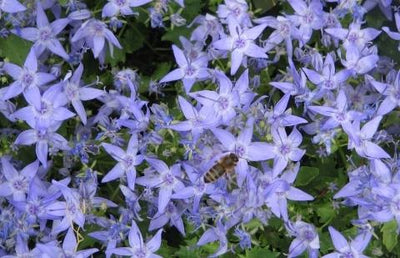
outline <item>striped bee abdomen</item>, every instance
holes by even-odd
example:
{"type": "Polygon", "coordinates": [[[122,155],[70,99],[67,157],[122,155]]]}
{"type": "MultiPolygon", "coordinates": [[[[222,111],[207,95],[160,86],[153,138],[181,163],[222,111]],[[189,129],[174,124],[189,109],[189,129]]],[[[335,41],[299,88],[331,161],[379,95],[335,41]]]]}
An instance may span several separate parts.
{"type": "Polygon", "coordinates": [[[238,157],[234,153],[230,153],[230,154],[224,157],[207,172],[204,176],[204,182],[206,183],[210,183],[215,181],[226,173],[231,173],[234,169],[238,161],[238,157]]]}

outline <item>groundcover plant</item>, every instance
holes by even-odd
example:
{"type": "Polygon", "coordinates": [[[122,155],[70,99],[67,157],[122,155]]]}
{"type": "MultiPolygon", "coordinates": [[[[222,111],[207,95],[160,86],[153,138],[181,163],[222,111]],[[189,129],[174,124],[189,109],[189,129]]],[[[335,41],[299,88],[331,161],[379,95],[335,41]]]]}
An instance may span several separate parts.
{"type": "Polygon", "coordinates": [[[400,132],[400,2],[395,0],[153,0],[0,0],[0,257],[249,257],[400,257],[400,160],[399,156],[400,132]]]}

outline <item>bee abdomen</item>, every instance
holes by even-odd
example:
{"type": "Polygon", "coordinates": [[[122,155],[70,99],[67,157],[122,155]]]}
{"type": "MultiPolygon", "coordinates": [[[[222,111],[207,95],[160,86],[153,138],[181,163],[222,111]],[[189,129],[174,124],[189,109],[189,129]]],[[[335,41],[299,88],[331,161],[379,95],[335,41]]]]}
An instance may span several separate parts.
{"type": "Polygon", "coordinates": [[[225,171],[224,167],[220,164],[217,164],[214,166],[205,174],[204,179],[205,183],[208,183],[216,181],[219,178],[225,173],[225,171]]]}

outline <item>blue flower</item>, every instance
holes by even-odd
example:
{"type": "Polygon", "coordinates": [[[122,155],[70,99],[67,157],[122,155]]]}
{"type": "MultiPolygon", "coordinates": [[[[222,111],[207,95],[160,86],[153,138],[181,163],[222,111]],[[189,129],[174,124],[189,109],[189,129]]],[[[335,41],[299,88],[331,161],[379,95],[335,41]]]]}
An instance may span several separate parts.
{"type": "Polygon", "coordinates": [[[133,220],[129,234],[129,241],[130,247],[121,247],[110,250],[113,253],[117,255],[128,256],[138,258],[143,257],[156,258],[160,258],[161,256],[154,254],[161,246],[161,239],[162,229],[157,231],[156,235],[146,243],[145,244],[141,233],[138,227],[133,220]]]}
{"type": "Polygon", "coordinates": [[[121,49],[122,47],[118,40],[110,30],[108,30],[106,24],[98,20],[94,19],[90,19],[81,25],[81,26],[76,32],[72,38],[70,42],[74,43],[80,40],[84,40],[89,47],[91,48],[95,58],[99,58],[101,63],[104,63],[105,59],[105,45],[106,39],[109,43],[109,46],[112,57],[113,53],[113,45],[121,49]]]}
{"type": "Polygon", "coordinates": [[[180,165],[176,164],[169,168],[163,161],[153,158],[146,158],[146,160],[158,173],[148,173],[144,176],[137,178],[137,184],[152,188],[159,188],[158,203],[158,212],[163,213],[171,199],[173,193],[177,193],[184,188],[184,184],[181,181],[181,174],[180,165]]]}
{"type": "Polygon", "coordinates": [[[334,244],[336,251],[332,253],[323,256],[323,258],[349,257],[360,257],[365,258],[368,257],[362,254],[362,253],[367,246],[371,238],[372,234],[368,232],[364,232],[360,234],[353,240],[349,243],[339,231],[330,226],[329,228],[329,232],[331,236],[333,244],[334,244]]]}
{"type": "Polygon", "coordinates": [[[7,63],[4,65],[4,69],[15,81],[10,85],[6,91],[3,96],[3,100],[9,99],[17,96],[21,93],[25,94],[31,94],[32,97],[39,99],[40,97],[40,92],[39,87],[48,83],[56,79],[53,75],[46,73],[38,72],[38,63],[35,51],[32,47],[22,68],[12,63],[7,63]]]}
{"type": "Polygon", "coordinates": [[[204,245],[211,242],[219,241],[219,247],[215,253],[210,256],[211,257],[217,257],[227,252],[228,250],[228,240],[226,235],[229,228],[220,221],[222,220],[218,220],[217,222],[217,226],[216,227],[212,227],[204,232],[200,239],[198,240],[197,245],[200,246],[204,245]]]}
{"type": "Polygon", "coordinates": [[[84,258],[92,256],[92,254],[97,252],[100,251],[96,248],[84,249],[85,250],[79,249],[81,250],[77,251],[78,245],[74,232],[75,231],[71,228],[70,227],[63,241],[62,248],[65,256],[84,258]]]}
{"type": "Polygon", "coordinates": [[[298,38],[300,42],[300,47],[307,43],[311,38],[313,30],[318,30],[322,28],[323,24],[323,15],[322,4],[320,0],[315,0],[309,1],[309,4],[302,0],[287,0],[291,6],[295,11],[295,15],[288,15],[288,18],[297,26],[299,26],[298,30],[298,38]]]}
{"type": "Polygon", "coordinates": [[[350,46],[355,46],[360,51],[364,48],[367,43],[375,39],[382,32],[372,28],[361,29],[361,22],[354,22],[349,25],[349,29],[341,28],[328,28],[324,30],[332,36],[339,39],[343,41],[343,45],[346,49],[350,46]]]}
{"type": "Polygon", "coordinates": [[[396,75],[393,82],[391,83],[384,83],[376,81],[372,76],[365,77],[369,79],[368,80],[377,91],[384,96],[385,96],[385,98],[380,105],[378,111],[377,110],[377,115],[383,115],[387,114],[397,107],[400,106],[400,70],[399,70],[396,75]]]}
{"type": "Polygon", "coordinates": [[[360,123],[357,119],[352,123],[351,127],[346,130],[346,132],[349,136],[349,148],[352,149],[354,148],[361,157],[365,157],[371,159],[390,158],[390,155],[375,143],[372,142],[372,137],[376,132],[379,126],[382,116],[377,116],[363,125],[363,126],[360,130],[360,123]]]}
{"type": "Polygon", "coordinates": [[[28,165],[23,169],[19,172],[12,166],[6,157],[1,157],[2,167],[2,172],[6,180],[7,181],[0,184],[0,196],[11,196],[14,201],[26,201],[26,195],[30,188],[32,181],[36,174],[38,170],[40,162],[36,161],[28,165]]]}
{"type": "Polygon", "coordinates": [[[249,29],[242,29],[235,19],[228,19],[228,26],[230,35],[217,41],[212,44],[216,49],[230,51],[231,53],[231,75],[235,75],[243,60],[244,56],[247,56],[257,58],[267,58],[267,55],[265,54],[265,50],[255,44],[254,40],[259,37],[262,32],[263,32],[267,25],[263,24],[253,27],[249,29]]]}
{"type": "Polygon", "coordinates": [[[59,40],[58,40],[56,36],[63,31],[70,21],[70,19],[66,18],[62,18],[56,20],[50,24],[44,11],[40,3],[38,3],[36,10],[36,22],[37,28],[31,27],[27,27],[17,30],[16,29],[10,30],[15,34],[27,40],[34,42],[33,46],[32,46],[35,51],[37,56],[40,56],[46,49],[68,61],[69,60],[69,56],[65,51],[59,40]]]}
{"type": "Polygon", "coordinates": [[[203,80],[209,77],[209,74],[207,66],[208,64],[208,60],[207,56],[201,56],[195,59],[192,59],[186,56],[181,49],[174,45],[172,47],[175,59],[179,67],[166,75],[160,80],[160,83],[169,82],[171,81],[182,80],[186,93],[190,92],[191,89],[194,83],[199,80],[203,80]]]}
{"type": "Polygon", "coordinates": [[[138,7],[142,5],[144,5],[152,1],[153,0],[108,0],[108,3],[104,5],[102,12],[102,17],[112,17],[117,15],[120,14],[124,16],[133,15],[134,13],[131,8],[134,7],[138,7]]]}
{"type": "Polygon", "coordinates": [[[85,109],[82,103],[82,101],[92,100],[101,96],[105,94],[105,92],[101,90],[92,88],[88,85],[81,87],[81,79],[83,71],[83,66],[81,62],[78,67],[71,76],[71,74],[67,75],[63,82],[61,82],[64,97],[63,101],[66,105],[66,103],[70,102],[81,119],[82,123],[85,124],[87,123],[87,117],[85,109]]]}
{"type": "Polygon", "coordinates": [[[128,144],[127,151],[122,150],[120,147],[110,144],[106,143],[102,143],[102,145],[105,149],[114,159],[118,161],[118,163],[102,178],[102,184],[116,179],[121,177],[126,173],[128,185],[130,189],[135,189],[136,171],[135,166],[139,165],[143,159],[143,155],[138,155],[138,143],[137,134],[133,134],[130,139],[128,144]]]}
{"type": "Polygon", "coordinates": [[[302,221],[297,221],[293,223],[289,221],[287,225],[286,225],[288,230],[291,235],[295,236],[295,238],[290,244],[288,257],[294,257],[298,256],[307,250],[310,258],[318,258],[318,251],[320,247],[318,234],[314,225],[306,223],[302,221]]]}

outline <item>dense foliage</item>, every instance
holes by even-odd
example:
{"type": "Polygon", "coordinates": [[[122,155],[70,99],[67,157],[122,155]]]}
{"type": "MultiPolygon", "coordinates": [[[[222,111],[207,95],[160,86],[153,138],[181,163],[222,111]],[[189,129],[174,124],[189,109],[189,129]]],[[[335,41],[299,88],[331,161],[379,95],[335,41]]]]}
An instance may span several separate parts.
{"type": "Polygon", "coordinates": [[[7,257],[239,257],[400,257],[400,160],[398,156],[400,135],[400,12],[397,0],[208,0],[112,0],[90,1],[68,0],[0,0],[0,257],[7,257]]]}

